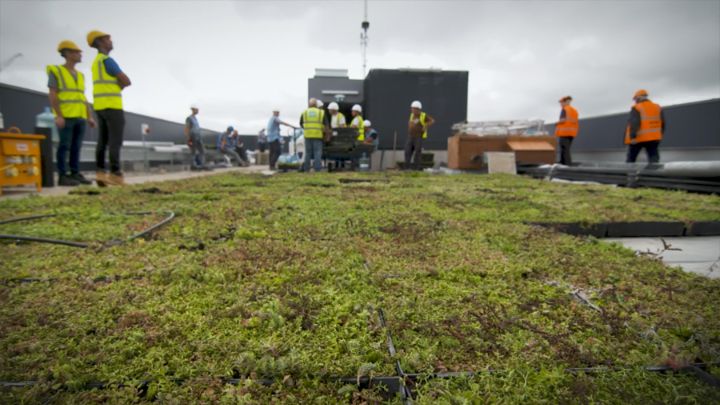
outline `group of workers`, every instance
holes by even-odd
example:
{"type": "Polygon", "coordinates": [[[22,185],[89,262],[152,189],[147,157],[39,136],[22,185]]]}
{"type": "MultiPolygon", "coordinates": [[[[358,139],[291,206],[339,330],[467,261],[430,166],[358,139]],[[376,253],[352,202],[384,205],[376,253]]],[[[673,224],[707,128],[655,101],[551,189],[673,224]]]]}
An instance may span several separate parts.
{"type": "MultiPolygon", "coordinates": [[[[310,97],[307,108],[300,117],[300,126],[303,130],[305,149],[302,170],[309,173],[311,167],[316,172],[322,170],[323,154],[323,145],[332,140],[333,130],[340,128],[355,128],[357,132],[357,141],[377,147],[379,143],[379,134],[372,126],[371,121],[363,118],[362,106],[358,104],[353,105],[351,109],[351,118],[349,122],[343,113],[339,111],[339,105],[335,102],[331,102],[327,108],[327,115],[324,109],[324,103],[320,100],[310,97]]],[[[434,119],[422,111],[422,104],[418,101],[412,101],[411,106],[411,111],[408,123],[408,139],[405,149],[405,160],[407,168],[420,168],[422,147],[422,141],[427,138],[428,127],[435,123],[434,119]]],[[[261,131],[262,135],[267,137],[270,153],[269,166],[272,171],[276,168],[277,159],[280,153],[280,125],[284,125],[295,129],[299,128],[279,119],[279,110],[275,109],[265,131],[261,131]]]]}
{"type": "MultiPolygon", "coordinates": [[[[646,150],[648,163],[659,163],[659,145],[665,131],[666,123],[662,108],[657,104],[649,100],[647,91],[642,89],[634,92],[633,99],[635,104],[631,109],[625,132],[624,142],[628,147],[626,163],[634,163],[642,149],[646,150]]],[[[565,165],[571,165],[572,161],[570,149],[572,142],[579,132],[579,112],[571,105],[572,99],[571,95],[560,98],[561,111],[559,120],[555,128],[555,134],[558,139],[560,154],[559,163],[565,165]]]]}
{"type": "Polygon", "coordinates": [[[131,85],[131,81],[109,54],[113,49],[113,42],[109,34],[95,30],[86,35],[87,45],[99,51],[92,65],[93,102],[92,107],[87,101],[85,95],[85,79],[83,74],[76,70],[76,65],[82,61],[82,51],[74,41],[64,40],[59,43],[57,50],[66,63],[59,65],[47,65],[46,70],[48,77],[49,99],[59,136],[59,143],[56,154],[56,162],[59,175],[59,186],[76,186],[82,184],[91,184],[91,181],[82,175],[79,167],[82,144],[87,125],[91,127],[99,126],[99,133],[96,151],[96,181],[99,186],[116,185],[124,185],[125,181],[121,169],[120,151],[123,141],[123,135],[125,122],[122,99],[122,90],[131,85]],[[69,151],[69,173],[66,165],[69,151]],[[106,162],[106,157],[109,153],[109,169],[106,162]],[[93,109],[98,120],[96,124],[93,114],[93,109]]]}
{"type": "MultiPolygon", "coordinates": [[[[125,123],[121,90],[131,85],[131,81],[110,54],[113,49],[111,35],[95,29],[86,35],[87,45],[96,49],[97,53],[92,65],[93,104],[88,103],[85,96],[85,77],[76,67],[82,60],[82,50],[71,40],[62,40],[56,49],[66,63],[47,66],[49,98],[59,135],[59,144],[55,154],[60,186],[73,186],[92,183],[79,172],[80,154],[86,127],[100,126],[95,156],[97,185],[125,185],[121,164],[120,154],[125,123]],[[109,168],[105,157],[109,155],[109,168]],[[93,109],[98,121],[93,116],[93,109]]],[[[304,131],[305,147],[303,170],[309,172],[311,164],[315,171],[322,170],[323,144],[330,140],[331,129],[349,127],[357,129],[357,141],[378,145],[378,136],[370,121],[363,118],[361,105],[355,104],[351,110],[351,118],[349,123],[336,102],[329,103],[326,115],[322,100],[310,98],[307,109],[301,114],[299,127],[280,120],[279,109],[275,108],[264,132],[269,152],[269,168],[275,169],[281,150],[280,125],[295,129],[302,127],[304,131]]],[[[648,161],[652,163],[659,162],[659,144],[662,139],[666,123],[661,106],[649,100],[647,90],[638,90],[633,97],[635,104],[631,109],[623,141],[628,145],[627,162],[635,162],[642,149],[646,150],[648,161]]],[[[428,137],[428,128],[434,124],[435,120],[424,112],[420,101],[412,101],[408,124],[408,135],[404,151],[406,168],[420,168],[423,142],[428,137]]],[[[560,164],[572,165],[571,146],[579,131],[579,113],[572,105],[572,96],[565,96],[559,100],[561,107],[560,117],[555,129],[560,151],[560,164]]],[[[205,151],[197,118],[198,108],[194,104],[185,124],[185,133],[193,158],[193,169],[207,169],[204,160],[205,151]]],[[[237,161],[240,166],[250,164],[247,155],[234,129],[230,127],[218,140],[219,151],[237,161]]]]}

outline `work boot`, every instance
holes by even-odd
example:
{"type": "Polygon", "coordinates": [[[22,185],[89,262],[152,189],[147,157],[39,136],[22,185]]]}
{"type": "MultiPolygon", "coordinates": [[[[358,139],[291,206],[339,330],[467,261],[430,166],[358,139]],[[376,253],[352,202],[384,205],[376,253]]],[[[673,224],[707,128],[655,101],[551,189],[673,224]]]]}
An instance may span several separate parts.
{"type": "Polygon", "coordinates": [[[92,184],[92,181],[91,181],[86,178],[80,173],[79,172],[77,173],[72,173],[69,177],[77,181],[78,183],[87,185],[92,184]]]}
{"type": "Polygon", "coordinates": [[[108,186],[107,176],[106,172],[102,171],[97,171],[96,173],[95,180],[98,186],[100,187],[104,187],[108,186]]]}
{"type": "Polygon", "coordinates": [[[81,184],[79,182],[69,176],[65,175],[60,175],[59,178],[58,185],[61,186],[67,186],[71,187],[78,186],[81,184]]]}
{"type": "Polygon", "coordinates": [[[111,173],[107,176],[106,181],[109,185],[118,186],[125,186],[126,184],[123,177],[122,173],[111,173]]]}

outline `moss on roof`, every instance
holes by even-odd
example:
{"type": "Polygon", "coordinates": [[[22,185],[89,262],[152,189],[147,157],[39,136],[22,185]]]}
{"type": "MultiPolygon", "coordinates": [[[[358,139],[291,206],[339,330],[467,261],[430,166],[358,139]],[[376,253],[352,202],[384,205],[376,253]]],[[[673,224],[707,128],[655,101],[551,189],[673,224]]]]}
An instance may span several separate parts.
{"type": "Polygon", "coordinates": [[[380,394],[333,382],[333,376],[393,375],[395,370],[376,311],[382,307],[404,371],[410,373],[503,369],[471,378],[427,381],[414,388],[419,403],[494,402],[702,402],[720,399],[719,392],[685,374],[654,374],[638,370],[638,366],[720,361],[720,280],[706,279],[592,238],[577,238],[526,224],[530,222],[677,221],[720,220],[720,197],[656,190],[551,183],[515,176],[401,174],[225,175],[102,191],[98,194],[0,201],[0,219],[51,212],[56,217],[0,226],[0,233],[14,233],[91,242],[91,249],[1,241],[0,299],[0,381],[42,381],[33,388],[0,390],[6,401],[100,402],[159,399],[163,402],[301,402],[374,401],[380,394]],[[124,216],[124,211],[173,210],[178,218],[149,239],[103,248],[103,241],[125,238],[159,219],[160,215],[124,216]],[[81,390],[91,380],[131,384],[152,380],[148,396],[138,399],[132,388],[81,390]],[[624,371],[597,375],[567,374],[565,367],[623,367],[624,371]],[[220,376],[247,379],[238,386],[223,385],[220,376]],[[260,378],[276,381],[269,388],[256,383],[260,378]],[[49,281],[20,282],[24,278],[49,281]]]}

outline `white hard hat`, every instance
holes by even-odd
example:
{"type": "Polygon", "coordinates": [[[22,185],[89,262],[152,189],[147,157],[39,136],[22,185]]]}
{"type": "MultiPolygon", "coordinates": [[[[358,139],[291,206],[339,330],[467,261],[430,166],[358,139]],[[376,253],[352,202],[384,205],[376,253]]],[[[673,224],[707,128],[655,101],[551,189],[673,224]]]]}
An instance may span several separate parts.
{"type": "Polygon", "coordinates": [[[362,108],[359,104],[355,104],[354,106],[353,104],[352,111],[362,112],[362,108]]]}
{"type": "Polygon", "coordinates": [[[415,108],[422,109],[422,105],[420,101],[416,100],[411,103],[411,108],[415,108]]]}
{"type": "Polygon", "coordinates": [[[364,127],[371,127],[371,121],[369,120],[364,120],[364,127]]]}
{"type": "Polygon", "coordinates": [[[339,110],[339,107],[337,103],[335,102],[331,102],[328,106],[328,110],[332,110],[336,111],[339,110]]]}
{"type": "Polygon", "coordinates": [[[271,111],[276,112],[280,112],[280,111],[279,107],[276,107],[271,111]]]}
{"type": "Polygon", "coordinates": [[[325,105],[324,104],[321,100],[317,99],[319,100],[316,100],[316,104],[317,108],[321,108],[325,105]]]}
{"type": "Polygon", "coordinates": [[[190,108],[193,109],[198,109],[198,105],[194,103],[190,105],[190,108]]]}

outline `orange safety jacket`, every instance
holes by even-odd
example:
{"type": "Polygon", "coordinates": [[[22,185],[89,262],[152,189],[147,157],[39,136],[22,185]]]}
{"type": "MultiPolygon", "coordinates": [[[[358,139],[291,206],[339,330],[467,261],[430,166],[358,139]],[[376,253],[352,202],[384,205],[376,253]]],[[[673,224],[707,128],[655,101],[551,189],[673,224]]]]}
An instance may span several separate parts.
{"type": "MultiPolygon", "coordinates": [[[[645,100],[635,104],[634,109],[640,113],[640,125],[637,131],[635,142],[638,143],[653,141],[658,141],[662,140],[662,129],[663,125],[661,108],[659,105],[648,100],[645,100]]],[[[625,144],[631,144],[631,139],[630,135],[631,129],[629,123],[626,128],[625,140],[625,144]]]]}
{"type": "Polygon", "coordinates": [[[577,136],[579,127],[578,116],[579,116],[577,111],[573,106],[567,105],[562,107],[566,115],[563,118],[562,115],[555,128],[555,135],[558,137],[569,137],[573,138],[577,136]]]}

